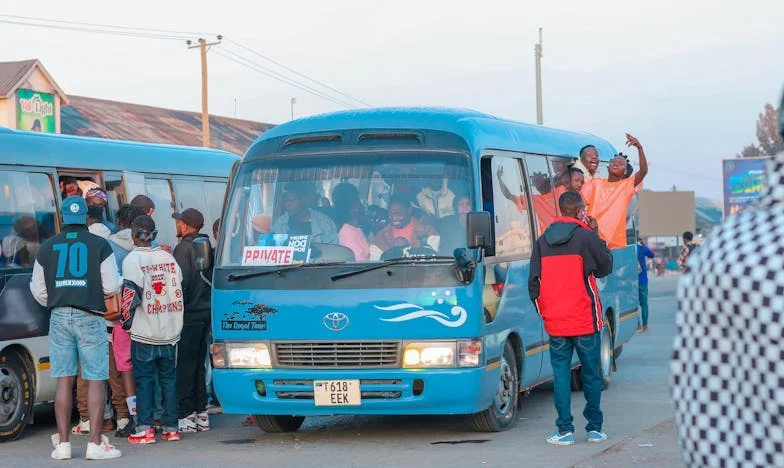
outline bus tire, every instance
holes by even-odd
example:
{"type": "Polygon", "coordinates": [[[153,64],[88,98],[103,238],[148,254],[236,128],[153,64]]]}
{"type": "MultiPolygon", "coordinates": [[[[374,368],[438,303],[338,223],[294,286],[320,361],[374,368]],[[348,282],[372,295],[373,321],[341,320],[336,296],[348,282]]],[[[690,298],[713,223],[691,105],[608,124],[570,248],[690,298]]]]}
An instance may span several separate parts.
{"type": "Polygon", "coordinates": [[[605,326],[601,332],[600,354],[599,371],[602,381],[602,389],[606,391],[612,381],[614,353],[612,333],[609,327],[605,326]]]}
{"type": "Polygon", "coordinates": [[[497,432],[504,431],[512,427],[516,422],[519,409],[519,393],[520,385],[519,368],[513,347],[507,340],[502,358],[497,392],[490,407],[483,411],[471,415],[472,429],[479,432],[497,432]]]}
{"type": "Polygon", "coordinates": [[[265,432],[268,433],[281,433],[292,432],[298,430],[304,422],[305,416],[266,415],[254,415],[253,418],[257,426],[265,432]]]}
{"type": "Polygon", "coordinates": [[[0,355],[0,442],[13,441],[20,437],[26,427],[28,416],[33,410],[33,406],[35,399],[35,393],[32,380],[33,374],[26,364],[23,358],[16,352],[12,350],[4,350],[0,355]]]}

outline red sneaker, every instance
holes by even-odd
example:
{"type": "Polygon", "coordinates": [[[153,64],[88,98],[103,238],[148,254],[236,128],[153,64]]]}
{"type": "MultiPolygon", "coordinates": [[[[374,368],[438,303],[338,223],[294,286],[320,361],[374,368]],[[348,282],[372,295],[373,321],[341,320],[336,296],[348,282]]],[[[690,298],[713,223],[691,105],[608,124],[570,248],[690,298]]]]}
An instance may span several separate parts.
{"type": "Polygon", "coordinates": [[[155,433],[155,429],[151,427],[145,430],[137,432],[133,434],[128,437],[128,442],[131,444],[151,444],[156,442],[155,433]]]}
{"type": "Polygon", "coordinates": [[[169,432],[163,432],[162,435],[162,440],[167,441],[180,441],[180,433],[177,431],[173,431],[169,432]]]}

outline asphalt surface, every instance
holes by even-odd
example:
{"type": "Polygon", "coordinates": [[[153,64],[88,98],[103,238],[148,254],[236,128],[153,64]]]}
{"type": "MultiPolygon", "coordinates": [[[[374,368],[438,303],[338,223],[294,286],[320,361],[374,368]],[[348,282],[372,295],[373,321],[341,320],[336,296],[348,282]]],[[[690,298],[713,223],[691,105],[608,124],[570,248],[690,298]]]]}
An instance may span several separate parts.
{"type": "MultiPolygon", "coordinates": [[[[683,466],[676,439],[670,395],[668,365],[674,328],[676,276],[650,279],[650,332],[634,336],[617,362],[618,370],[602,400],[608,441],[598,444],[585,443],[582,394],[573,393],[577,445],[567,447],[549,446],[543,439],[554,430],[555,413],[551,388],[544,386],[523,399],[519,419],[515,427],[503,433],[471,433],[466,417],[321,417],[308,419],[300,431],[288,434],[265,434],[258,428],[241,426],[243,417],[236,415],[213,415],[211,432],[184,435],[181,442],[160,442],[146,446],[130,446],[126,441],[112,437],[113,443],[124,452],[122,458],[90,465],[135,466],[236,466],[240,465],[289,466],[434,466],[466,467],[489,466],[568,467],[683,466]]],[[[70,461],[51,461],[49,436],[55,431],[53,411],[50,406],[37,409],[35,425],[29,427],[20,440],[0,445],[0,466],[71,466],[82,463],[87,441],[85,437],[72,437],[74,459],[70,461]]]]}

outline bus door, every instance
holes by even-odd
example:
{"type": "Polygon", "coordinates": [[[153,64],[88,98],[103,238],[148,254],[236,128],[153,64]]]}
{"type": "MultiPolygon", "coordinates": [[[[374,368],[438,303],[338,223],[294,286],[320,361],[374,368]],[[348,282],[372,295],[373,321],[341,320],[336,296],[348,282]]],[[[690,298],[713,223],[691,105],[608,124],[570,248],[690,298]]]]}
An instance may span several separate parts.
{"type": "Polygon", "coordinates": [[[41,169],[18,170],[4,167],[0,169],[0,341],[41,336],[45,336],[48,332],[49,317],[45,310],[37,304],[30,293],[29,284],[33,265],[41,243],[55,234],[58,223],[56,193],[54,186],[54,174],[51,170],[41,169]]]}
{"type": "Polygon", "coordinates": [[[529,298],[527,285],[528,279],[528,261],[532,250],[531,219],[530,206],[526,193],[521,155],[517,153],[494,151],[491,157],[483,157],[481,163],[483,210],[491,213],[496,243],[494,251],[485,258],[486,278],[485,292],[483,296],[485,307],[490,313],[491,322],[487,330],[493,330],[495,322],[500,322],[499,326],[507,327],[511,324],[522,329],[523,350],[525,358],[521,383],[534,383],[538,380],[541,370],[543,342],[543,325],[529,298]],[[497,303],[497,317],[493,314],[492,299],[495,294],[497,303]]]}
{"type": "MultiPolygon", "coordinates": [[[[533,243],[549,227],[556,218],[558,213],[556,209],[556,192],[561,192],[556,185],[549,166],[548,160],[544,155],[525,155],[525,176],[530,195],[536,229],[533,243]]],[[[539,381],[552,375],[549,350],[549,336],[542,326],[542,339],[540,351],[542,361],[539,381]]]]}

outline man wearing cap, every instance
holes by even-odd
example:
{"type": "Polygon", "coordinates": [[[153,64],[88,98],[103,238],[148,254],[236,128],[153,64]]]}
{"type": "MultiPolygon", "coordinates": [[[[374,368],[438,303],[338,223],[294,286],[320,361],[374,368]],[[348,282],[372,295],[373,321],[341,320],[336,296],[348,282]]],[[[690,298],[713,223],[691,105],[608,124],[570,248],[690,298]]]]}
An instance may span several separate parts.
{"type": "Polygon", "coordinates": [[[82,377],[88,381],[88,411],[91,424],[86,459],[105,459],[121,457],[121,452],[109,444],[108,437],[101,435],[109,366],[108,340],[103,315],[107,311],[105,297],[115,294],[122,284],[111,247],[106,240],[89,232],[86,227],[88,207],[83,197],[72,196],[65,199],[62,206],[64,230],[42,244],[35,262],[30,285],[30,289],[36,301],[50,310],[49,349],[52,376],[58,379],[55,401],[55,409],[58,433],[52,436],[53,451],[50,456],[55,459],[71,459],[71,445],[69,441],[73,391],[77,370],[81,366],[82,377]]]}
{"type": "Polygon", "coordinates": [[[204,224],[204,217],[197,209],[189,208],[172,216],[176,221],[177,236],[182,239],[174,249],[173,254],[182,272],[182,287],[184,302],[183,327],[177,353],[177,380],[179,431],[186,433],[209,430],[209,417],[207,412],[206,371],[204,364],[207,356],[207,341],[210,323],[211,299],[210,286],[202,276],[203,273],[209,279],[211,272],[200,272],[194,263],[193,252],[193,241],[199,237],[209,239],[208,235],[199,233],[204,224]]]}

